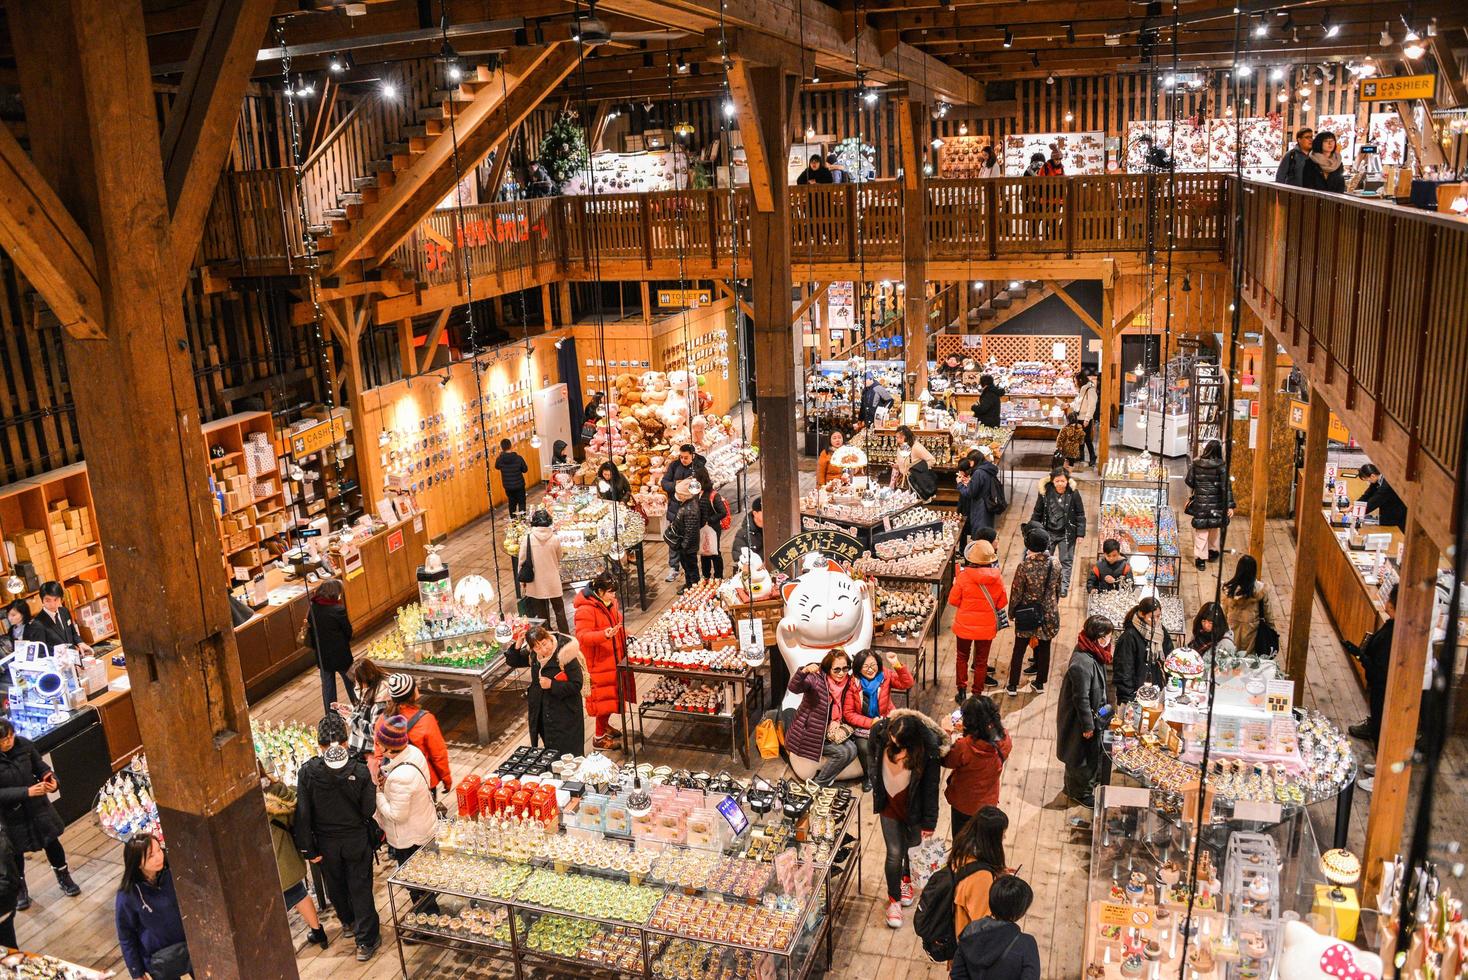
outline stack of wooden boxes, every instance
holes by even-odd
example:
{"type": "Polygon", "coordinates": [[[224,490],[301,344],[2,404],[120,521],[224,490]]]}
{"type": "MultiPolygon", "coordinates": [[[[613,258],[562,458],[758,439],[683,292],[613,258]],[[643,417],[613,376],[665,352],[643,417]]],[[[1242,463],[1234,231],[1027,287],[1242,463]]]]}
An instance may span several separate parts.
{"type": "Polygon", "coordinates": [[[26,593],[35,592],[43,582],[56,579],[56,569],[47,543],[45,531],[37,529],[22,529],[5,534],[5,538],[12,552],[11,557],[16,574],[24,580],[26,593]]]}

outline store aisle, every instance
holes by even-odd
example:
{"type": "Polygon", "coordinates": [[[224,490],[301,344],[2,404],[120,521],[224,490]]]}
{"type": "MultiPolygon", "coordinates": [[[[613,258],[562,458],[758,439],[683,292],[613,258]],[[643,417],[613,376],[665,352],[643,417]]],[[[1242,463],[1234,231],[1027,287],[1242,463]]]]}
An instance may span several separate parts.
{"type": "MultiPolygon", "coordinates": [[[[1055,642],[1051,679],[1045,694],[997,698],[1015,747],[1002,781],[1000,805],[1011,818],[1007,859],[1035,889],[1036,901],[1024,925],[1039,941],[1046,978],[1077,975],[1090,847],[1089,833],[1068,827],[1069,811],[1057,804],[1064,771],[1054,756],[1055,696],[1084,613],[1084,589],[1075,586],[1062,605],[1062,630],[1055,642]]],[[[113,896],[120,871],[120,848],[85,820],[64,836],[83,895],[77,899],[62,898],[52,877],[34,865],[30,876],[36,905],[16,918],[23,946],[52,951],[94,968],[121,968],[112,921],[113,896]]],[[[863,980],[896,977],[915,979],[946,977],[945,969],[928,961],[908,923],[901,931],[886,928],[881,833],[869,810],[864,812],[862,886],[837,924],[833,976],[863,980]]],[[[429,700],[449,740],[454,776],[486,771],[526,737],[521,682],[517,677],[489,703],[497,738],[488,746],[472,745],[474,722],[468,701],[429,700]]],[[[1317,607],[1312,635],[1312,672],[1307,701],[1345,725],[1364,715],[1364,698],[1322,609],[1317,607]]],[[[719,730],[665,721],[641,758],[661,764],[715,770],[730,764],[719,730]]],[[[311,947],[300,953],[303,978],[386,978],[400,975],[396,952],[389,940],[372,963],[357,964],[352,943],[340,941],[336,921],[328,916],[329,950],[311,947]]],[[[502,513],[494,522],[486,518],[452,536],[442,553],[456,576],[475,571],[495,580],[493,541],[507,526],[502,513]]],[[[314,724],[320,709],[315,672],[305,674],[252,709],[258,718],[314,724]]],[[[1032,509],[1040,474],[1017,474],[1011,506],[1000,522],[998,547],[1007,583],[1023,552],[1019,528],[1032,509]]],[[[1273,520],[1267,533],[1266,577],[1287,614],[1294,550],[1290,524],[1273,520]]],[[[914,693],[912,705],[939,718],[953,709],[953,639],[943,633],[936,682],[914,693]]],[[[472,969],[465,964],[429,948],[415,947],[407,953],[413,977],[511,976],[507,968],[472,969]]],[[[646,561],[651,608],[628,612],[631,632],[661,612],[674,596],[674,586],[661,581],[666,567],[663,544],[648,543],[646,561]]],[[[1203,574],[1184,562],[1183,593],[1189,615],[1213,590],[1216,565],[1203,574]]],[[[1087,470],[1078,474],[1089,517],[1095,514],[1099,488],[1087,470]]],[[[1351,834],[1353,847],[1364,837],[1366,794],[1358,794],[1351,834]]],[[[1077,576],[1097,545],[1094,534],[1078,548],[1077,576]]],[[[513,601],[513,586],[507,560],[500,562],[499,585],[513,601]]],[[[1235,548],[1247,540],[1247,520],[1239,518],[1229,534],[1235,548]]],[[[994,652],[1002,677],[1009,661],[1012,638],[994,652]]],[[[783,762],[762,763],[759,771],[773,778],[784,774],[783,762]]],[[[1327,803],[1317,829],[1326,834],[1335,808],[1327,803]]],[[[305,946],[303,925],[291,916],[298,951],[305,946]]],[[[386,887],[379,884],[379,908],[387,918],[386,887]]],[[[1449,772],[1463,773],[1463,758],[1454,758],[1449,772]]],[[[1180,506],[1181,480],[1174,480],[1174,504],[1180,506]]],[[[947,833],[946,802],[938,826],[947,833]]]]}

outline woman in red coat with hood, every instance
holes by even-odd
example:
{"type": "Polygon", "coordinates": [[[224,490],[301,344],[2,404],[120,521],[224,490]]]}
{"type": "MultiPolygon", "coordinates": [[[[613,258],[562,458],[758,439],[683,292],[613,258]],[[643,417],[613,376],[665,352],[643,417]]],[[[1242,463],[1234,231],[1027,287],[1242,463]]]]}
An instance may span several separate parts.
{"type": "Polygon", "coordinates": [[[997,633],[997,612],[1006,608],[1008,598],[999,569],[996,551],[990,541],[979,539],[969,544],[964,553],[965,565],[956,575],[949,593],[948,604],[957,608],[952,627],[956,637],[957,703],[962,705],[968,696],[968,665],[971,653],[973,658],[973,690],[976,695],[982,694],[986,683],[990,646],[997,633]]]}
{"type": "Polygon", "coordinates": [[[603,571],[576,595],[574,602],[574,631],[590,675],[591,690],[586,699],[587,713],[595,719],[594,748],[604,750],[617,747],[623,733],[610,725],[611,714],[620,713],[623,701],[636,702],[635,684],[630,675],[622,680],[620,692],[617,665],[626,658],[626,639],[623,616],[617,602],[615,582],[610,572],[603,571]]]}

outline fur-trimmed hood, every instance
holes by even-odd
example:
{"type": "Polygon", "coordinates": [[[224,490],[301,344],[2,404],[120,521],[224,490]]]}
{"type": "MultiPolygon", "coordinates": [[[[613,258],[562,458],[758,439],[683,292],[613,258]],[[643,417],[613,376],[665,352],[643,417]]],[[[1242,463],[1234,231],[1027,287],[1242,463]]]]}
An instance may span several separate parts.
{"type": "Polygon", "coordinates": [[[894,710],[882,720],[889,723],[899,717],[908,716],[915,718],[922,723],[924,736],[929,748],[929,758],[941,758],[952,747],[952,741],[944,731],[939,723],[923,712],[907,708],[899,708],[894,710]]]}
{"type": "Polygon", "coordinates": [[[267,817],[292,817],[298,804],[295,790],[287,785],[274,783],[263,793],[267,817]]]}

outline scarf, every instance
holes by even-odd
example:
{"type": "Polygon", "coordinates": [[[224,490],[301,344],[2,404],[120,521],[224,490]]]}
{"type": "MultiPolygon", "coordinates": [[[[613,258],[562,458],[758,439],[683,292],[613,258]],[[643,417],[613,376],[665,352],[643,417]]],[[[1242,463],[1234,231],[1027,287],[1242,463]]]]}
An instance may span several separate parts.
{"type": "Polygon", "coordinates": [[[1338,151],[1328,155],[1321,152],[1312,152],[1308,155],[1320,168],[1324,174],[1329,174],[1342,167],[1342,161],[1338,151]]]}
{"type": "Polygon", "coordinates": [[[831,676],[827,675],[826,682],[831,701],[831,716],[830,721],[837,722],[842,719],[842,703],[846,686],[849,681],[836,682],[831,676]]]}
{"type": "Polygon", "coordinates": [[[862,710],[867,717],[875,719],[879,717],[879,694],[884,677],[881,671],[874,678],[868,679],[861,675],[856,676],[863,692],[862,703],[862,710]]]}
{"type": "Polygon", "coordinates": [[[1113,647],[1109,645],[1102,647],[1097,641],[1093,640],[1082,632],[1077,638],[1077,648],[1091,655],[1104,665],[1111,665],[1113,656],[1113,647]]]}

